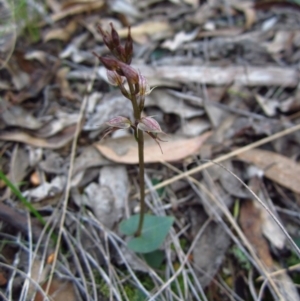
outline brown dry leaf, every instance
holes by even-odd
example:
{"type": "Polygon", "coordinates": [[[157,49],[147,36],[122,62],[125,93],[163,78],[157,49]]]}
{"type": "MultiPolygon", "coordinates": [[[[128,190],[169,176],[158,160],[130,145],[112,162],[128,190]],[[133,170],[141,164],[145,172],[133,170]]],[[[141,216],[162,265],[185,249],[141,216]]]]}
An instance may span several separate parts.
{"type": "Polygon", "coordinates": [[[31,136],[27,133],[18,131],[14,132],[1,132],[0,135],[0,140],[9,141],[21,142],[27,144],[37,147],[53,149],[58,149],[64,146],[73,139],[74,134],[76,129],[76,124],[65,129],[57,135],[47,139],[44,139],[31,136]]]}
{"type": "Polygon", "coordinates": [[[281,185],[295,192],[300,194],[300,165],[294,161],[282,155],[269,151],[258,149],[253,149],[238,155],[238,159],[249,162],[255,165],[260,169],[264,170],[264,175],[268,178],[281,185]]]}
{"type": "Polygon", "coordinates": [[[256,20],[256,11],[253,6],[253,3],[251,2],[246,2],[245,0],[245,2],[233,4],[233,7],[238,10],[243,12],[245,16],[246,22],[244,28],[247,30],[252,27],[256,20]]]}
{"type": "MultiPolygon", "coordinates": [[[[70,281],[68,281],[57,279],[53,279],[51,283],[48,296],[51,297],[51,300],[56,301],[72,301],[77,300],[76,293],[74,286],[70,281]]],[[[34,301],[43,301],[44,299],[44,295],[39,292],[37,292],[34,301]]],[[[42,287],[45,291],[49,282],[45,282],[42,286],[42,287]]]]}
{"type": "Polygon", "coordinates": [[[274,54],[275,54],[287,49],[291,44],[292,39],[293,41],[293,37],[294,33],[291,31],[278,31],[275,35],[273,41],[264,43],[263,44],[266,48],[269,53],[274,54]]]}
{"type": "Polygon", "coordinates": [[[4,273],[5,272],[0,271],[0,286],[2,286],[6,284],[8,279],[7,278],[4,273]]]}
{"type": "Polygon", "coordinates": [[[60,90],[63,97],[69,100],[75,100],[76,98],[70,87],[68,80],[66,78],[67,74],[69,73],[70,69],[69,67],[63,67],[59,69],[56,75],[56,80],[59,86],[60,86],[60,90]]]}
{"type": "MultiPolygon", "coordinates": [[[[172,162],[181,160],[196,153],[205,141],[211,134],[211,132],[207,132],[200,136],[190,139],[174,136],[167,136],[168,142],[162,142],[163,155],[159,147],[152,138],[145,134],[145,163],[150,163],[164,161],[172,162]]],[[[138,164],[138,150],[136,142],[132,136],[127,136],[115,139],[108,139],[102,143],[95,144],[96,148],[100,151],[102,155],[115,162],[129,164],[138,164]]]]}
{"type": "Polygon", "coordinates": [[[44,37],[44,42],[55,39],[57,40],[66,41],[70,39],[77,29],[78,24],[75,20],[71,20],[64,28],[59,28],[51,29],[44,37]]]}
{"type": "Polygon", "coordinates": [[[263,236],[262,231],[261,225],[262,221],[261,219],[260,210],[255,207],[254,201],[250,200],[246,200],[248,201],[243,201],[240,211],[239,221],[245,235],[256,251],[258,256],[263,262],[270,270],[273,266],[273,260],[270,254],[267,242],[263,236]]]}
{"type": "Polygon", "coordinates": [[[68,7],[58,12],[51,15],[51,18],[53,22],[55,22],[64,18],[74,15],[83,13],[90,12],[94,10],[97,10],[103,7],[105,3],[101,0],[96,0],[98,1],[94,1],[85,3],[79,3],[68,7]]]}
{"type": "MultiPolygon", "coordinates": [[[[169,23],[168,21],[146,21],[135,26],[131,27],[131,33],[133,40],[134,40],[139,43],[143,42],[147,40],[147,36],[151,36],[151,40],[161,39],[166,37],[171,36],[171,35],[173,31],[172,27],[169,23]]],[[[128,28],[124,28],[119,30],[118,31],[118,35],[119,34],[121,38],[123,38],[127,37],[128,32],[128,28]]]]}

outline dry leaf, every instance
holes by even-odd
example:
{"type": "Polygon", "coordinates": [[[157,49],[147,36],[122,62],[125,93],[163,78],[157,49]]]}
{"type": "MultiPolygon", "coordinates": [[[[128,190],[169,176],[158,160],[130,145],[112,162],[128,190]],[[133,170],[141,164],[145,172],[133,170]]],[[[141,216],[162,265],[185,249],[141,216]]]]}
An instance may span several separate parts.
{"type": "Polygon", "coordinates": [[[124,208],[128,198],[128,190],[129,184],[127,172],[125,166],[106,166],[101,169],[100,174],[100,184],[92,183],[88,186],[84,190],[86,197],[86,203],[93,209],[94,213],[99,221],[104,224],[107,228],[112,229],[116,222],[118,222],[123,216],[124,208]]]}
{"type": "Polygon", "coordinates": [[[77,29],[78,24],[76,21],[72,20],[63,28],[59,28],[51,29],[44,37],[44,42],[55,39],[57,40],[66,41],[70,39],[70,38],[74,33],[77,29]]]}
{"type": "Polygon", "coordinates": [[[292,38],[294,34],[292,31],[278,31],[275,36],[272,42],[267,42],[263,43],[269,53],[274,54],[278,53],[287,49],[291,44],[292,38]]]}
{"type": "Polygon", "coordinates": [[[18,131],[19,132],[0,132],[0,140],[9,141],[21,142],[27,144],[37,147],[53,149],[58,149],[64,146],[72,140],[75,133],[76,127],[75,125],[69,127],[65,129],[57,135],[47,139],[44,139],[31,136],[27,133],[18,131]]]}
{"type": "Polygon", "coordinates": [[[88,12],[102,8],[104,5],[104,1],[100,0],[99,0],[91,2],[76,4],[68,7],[56,13],[51,15],[51,18],[53,22],[55,22],[64,18],[70,16],[83,13],[88,12]]]}
{"type": "Polygon", "coordinates": [[[3,100],[1,100],[0,103],[0,110],[3,112],[1,116],[6,125],[10,126],[19,127],[27,129],[34,130],[39,129],[42,125],[42,123],[29,112],[22,107],[18,105],[11,106],[3,100]]]}
{"type": "MultiPolygon", "coordinates": [[[[160,150],[160,149],[153,139],[145,135],[145,163],[150,163],[164,161],[172,162],[181,160],[196,153],[205,141],[211,134],[211,132],[207,132],[200,136],[190,139],[173,136],[167,136],[168,142],[162,142],[163,155],[160,150]]],[[[136,141],[132,136],[120,137],[122,138],[104,140],[104,143],[99,143],[95,145],[102,155],[115,162],[129,164],[138,164],[138,150],[136,141]]]]}
{"type": "MultiPolygon", "coordinates": [[[[286,237],[284,233],[282,231],[279,226],[270,215],[259,202],[254,202],[255,206],[257,207],[260,212],[262,228],[262,231],[264,235],[275,247],[279,249],[283,249],[285,245],[286,237]]],[[[262,200],[266,203],[266,201],[264,201],[265,194],[260,191],[258,194],[259,198],[262,200]]]]}
{"type": "Polygon", "coordinates": [[[253,149],[238,155],[238,158],[242,160],[253,164],[264,171],[264,175],[268,178],[281,185],[293,191],[293,192],[300,193],[300,165],[294,161],[282,155],[269,151],[258,149],[253,149]]]}
{"type": "MultiPolygon", "coordinates": [[[[74,286],[70,281],[63,280],[56,278],[54,278],[51,283],[48,296],[51,297],[50,300],[57,301],[73,301],[77,300],[76,293],[74,286]]],[[[34,301],[41,301],[45,300],[43,295],[39,292],[37,292],[34,301]]],[[[42,287],[45,291],[48,285],[48,282],[45,282],[42,286],[42,287]]]]}
{"type": "Polygon", "coordinates": [[[203,224],[207,221],[208,217],[203,211],[203,209],[193,207],[190,211],[191,221],[191,225],[192,235],[195,236],[198,232],[203,230],[202,236],[197,240],[193,249],[193,258],[195,269],[202,287],[205,288],[212,280],[214,276],[217,272],[224,259],[227,250],[230,245],[230,238],[224,229],[223,224],[212,221],[203,229],[203,224]]]}
{"type": "Polygon", "coordinates": [[[246,1],[242,3],[237,3],[233,4],[233,7],[238,10],[243,12],[245,16],[246,22],[244,28],[247,30],[252,27],[256,20],[256,12],[254,8],[253,7],[253,3],[251,2],[246,2],[246,1]]]}
{"type": "Polygon", "coordinates": [[[274,277],[274,281],[275,281],[278,287],[278,288],[283,296],[284,300],[293,301],[300,301],[299,292],[298,294],[297,288],[295,284],[286,271],[285,273],[281,273],[278,275],[274,277]]]}
{"type": "Polygon", "coordinates": [[[243,201],[240,211],[239,221],[245,235],[256,251],[258,256],[262,261],[269,269],[273,268],[273,260],[269,251],[268,245],[265,239],[262,234],[261,223],[262,223],[261,219],[260,210],[255,207],[254,201],[243,201]]]}
{"type": "Polygon", "coordinates": [[[257,101],[267,116],[272,117],[276,115],[277,113],[277,109],[280,105],[280,103],[278,100],[274,99],[270,99],[262,96],[258,94],[256,94],[255,97],[257,101]]]}
{"type": "MultiPolygon", "coordinates": [[[[171,35],[173,31],[172,27],[168,21],[147,21],[145,22],[131,27],[131,33],[132,37],[136,42],[140,42],[144,41],[143,36],[150,36],[151,40],[160,39],[171,35]]],[[[121,38],[123,38],[127,37],[128,32],[128,28],[124,28],[119,30],[118,31],[118,35],[119,34],[121,38]]]]}
{"type": "MultiPolygon", "coordinates": [[[[47,275],[49,271],[50,266],[44,266],[42,261],[38,259],[35,258],[33,262],[32,261],[31,269],[30,278],[34,281],[38,283],[42,283],[47,279],[47,275]]],[[[30,283],[28,291],[28,296],[31,296],[31,298],[36,290],[36,285],[34,285],[34,283],[30,281],[30,283]]]]}

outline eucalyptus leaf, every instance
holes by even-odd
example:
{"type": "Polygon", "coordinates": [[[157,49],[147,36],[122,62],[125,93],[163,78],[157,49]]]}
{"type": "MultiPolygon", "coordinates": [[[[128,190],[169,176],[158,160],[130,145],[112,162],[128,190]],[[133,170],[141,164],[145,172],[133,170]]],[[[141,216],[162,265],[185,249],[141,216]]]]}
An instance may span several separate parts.
{"type": "MultiPolygon", "coordinates": [[[[174,221],[174,217],[167,217],[148,215],[146,214],[144,217],[144,221],[142,231],[140,236],[132,238],[128,243],[128,247],[133,251],[139,253],[149,253],[153,251],[158,249],[161,245],[166,237],[174,221]]],[[[133,235],[136,231],[138,226],[139,220],[139,214],[131,217],[127,220],[121,222],[119,227],[121,232],[126,235],[133,235]]]]}

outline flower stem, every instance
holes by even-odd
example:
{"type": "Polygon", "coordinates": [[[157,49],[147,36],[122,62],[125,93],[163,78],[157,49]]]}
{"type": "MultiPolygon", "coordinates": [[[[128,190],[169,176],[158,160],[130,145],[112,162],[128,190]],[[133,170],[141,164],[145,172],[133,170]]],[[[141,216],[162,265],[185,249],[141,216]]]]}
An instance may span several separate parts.
{"type": "MultiPolygon", "coordinates": [[[[135,130],[135,135],[138,143],[138,147],[139,169],[139,175],[140,197],[140,215],[138,227],[135,236],[139,236],[141,235],[143,226],[145,210],[145,190],[144,167],[144,134],[142,130],[138,129],[135,130]]],[[[134,113],[134,117],[137,121],[141,119],[141,116],[142,110],[139,105],[136,97],[135,88],[133,84],[129,83],[129,87],[131,96],[131,100],[133,108],[134,113]]]]}
{"type": "Polygon", "coordinates": [[[135,236],[140,236],[142,232],[144,218],[145,210],[145,190],[144,169],[144,132],[138,129],[138,147],[139,167],[139,175],[140,195],[140,213],[139,224],[135,236]]]}

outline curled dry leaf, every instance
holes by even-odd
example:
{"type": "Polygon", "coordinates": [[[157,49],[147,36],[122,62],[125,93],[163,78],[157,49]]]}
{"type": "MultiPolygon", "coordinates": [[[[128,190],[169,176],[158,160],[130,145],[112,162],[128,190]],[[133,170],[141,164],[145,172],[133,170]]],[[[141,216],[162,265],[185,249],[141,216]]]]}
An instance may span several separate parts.
{"type": "Polygon", "coordinates": [[[47,139],[44,139],[31,136],[28,134],[24,132],[19,131],[13,132],[0,132],[0,140],[9,141],[21,142],[27,144],[37,147],[52,149],[58,149],[64,146],[72,140],[74,136],[76,129],[76,124],[65,129],[57,135],[47,139]]]}
{"type": "Polygon", "coordinates": [[[245,16],[246,22],[244,28],[247,30],[252,27],[256,20],[256,11],[253,5],[252,1],[244,1],[241,3],[234,3],[233,6],[234,8],[243,12],[245,16]]]}
{"type": "Polygon", "coordinates": [[[253,164],[264,171],[264,175],[268,178],[281,185],[299,194],[300,194],[300,165],[294,161],[282,155],[269,151],[258,149],[253,149],[238,155],[238,158],[242,160],[253,164]]]}
{"type": "MultiPolygon", "coordinates": [[[[168,142],[162,144],[163,155],[154,140],[149,137],[145,136],[145,163],[165,161],[172,162],[181,160],[196,153],[205,141],[211,134],[211,132],[207,132],[200,136],[190,139],[168,135],[168,142]]],[[[138,164],[138,150],[136,140],[131,136],[114,139],[108,139],[101,143],[95,144],[95,147],[107,158],[115,162],[129,164],[138,164]]]]}

